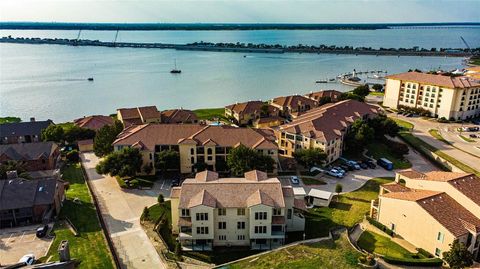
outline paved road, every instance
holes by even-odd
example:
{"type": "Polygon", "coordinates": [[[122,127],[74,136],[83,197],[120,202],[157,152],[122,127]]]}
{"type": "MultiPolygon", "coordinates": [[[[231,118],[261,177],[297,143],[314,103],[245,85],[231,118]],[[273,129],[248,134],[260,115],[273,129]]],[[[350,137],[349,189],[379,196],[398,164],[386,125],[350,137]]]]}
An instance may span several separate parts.
{"type": "MultiPolygon", "coordinates": [[[[412,134],[440,150],[446,154],[462,162],[480,172],[480,158],[467,153],[454,147],[454,146],[445,144],[444,142],[438,140],[431,136],[428,132],[431,129],[436,129],[443,130],[448,127],[451,128],[456,125],[450,124],[441,124],[437,122],[420,118],[413,118],[415,117],[408,118],[403,116],[399,116],[394,114],[389,114],[389,117],[402,119],[415,125],[412,134]]],[[[472,152],[472,154],[479,151],[476,155],[480,155],[480,151],[476,149],[472,146],[458,141],[462,138],[456,137],[454,138],[450,135],[443,137],[447,140],[451,142],[455,145],[472,152]]],[[[442,131],[442,135],[449,132],[442,131]]]]}
{"type": "Polygon", "coordinates": [[[125,191],[121,189],[115,179],[109,176],[100,175],[95,171],[95,167],[99,160],[93,153],[81,153],[82,163],[86,171],[94,192],[99,202],[102,215],[106,223],[108,231],[112,238],[117,253],[122,263],[122,268],[166,268],[149,239],[141,227],[139,218],[145,206],[155,205],[158,194],[160,190],[160,186],[157,183],[152,190],[131,190],[125,191]]]}

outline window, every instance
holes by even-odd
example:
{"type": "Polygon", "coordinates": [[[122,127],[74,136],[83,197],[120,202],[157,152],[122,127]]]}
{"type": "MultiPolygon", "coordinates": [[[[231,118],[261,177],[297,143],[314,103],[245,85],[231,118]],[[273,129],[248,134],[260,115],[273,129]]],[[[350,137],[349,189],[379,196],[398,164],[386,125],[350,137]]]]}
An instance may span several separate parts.
{"type": "Polygon", "coordinates": [[[292,209],[288,209],[287,214],[287,219],[292,219],[292,209]]]}
{"type": "Polygon", "coordinates": [[[219,235],[218,239],[224,241],[222,240],[226,240],[226,235],[219,235]]]}
{"type": "Polygon", "coordinates": [[[226,229],[226,222],[218,222],[218,229],[226,229]]]}
{"type": "Polygon", "coordinates": [[[204,147],[197,147],[196,150],[197,150],[197,154],[204,154],[204,147]]]}
{"type": "Polygon", "coordinates": [[[189,209],[182,209],[181,212],[181,216],[184,217],[189,217],[190,215],[190,213],[189,209]]]}
{"type": "Polygon", "coordinates": [[[437,241],[439,241],[443,242],[444,238],[444,234],[443,234],[440,232],[438,232],[437,237],[437,241]]]}
{"type": "Polygon", "coordinates": [[[239,215],[245,215],[245,208],[238,208],[237,211],[237,215],[241,216],[239,215]]]}
{"type": "Polygon", "coordinates": [[[393,222],[391,225],[391,229],[394,233],[395,231],[395,225],[393,222]]]}
{"type": "Polygon", "coordinates": [[[282,215],[281,212],[281,208],[274,208],[273,211],[273,215],[276,216],[282,215]]]}
{"type": "Polygon", "coordinates": [[[240,240],[245,240],[245,235],[238,235],[237,239],[240,240]]]}
{"type": "Polygon", "coordinates": [[[209,233],[209,229],[208,228],[210,227],[197,227],[197,234],[207,234],[209,233]]]}
{"type": "Polygon", "coordinates": [[[207,154],[210,155],[214,154],[213,153],[212,148],[208,148],[207,150],[207,154]]]}
{"type": "Polygon", "coordinates": [[[255,212],[255,220],[266,220],[267,218],[267,212],[255,212]]]}
{"type": "Polygon", "coordinates": [[[245,229],[245,222],[237,222],[237,229],[245,229]]]}
{"type": "Polygon", "coordinates": [[[436,248],[435,251],[435,256],[440,257],[441,251],[439,248],[436,248]]]}
{"type": "Polygon", "coordinates": [[[196,213],[196,220],[199,221],[205,221],[203,220],[207,221],[208,219],[208,213],[196,213]]]}
{"type": "Polygon", "coordinates": [[[267,227],[265,226],[255,226],[254,230],[256,234],[266,234],[267,232],[267,227]]]}
{"type": "Polygon", "coordinates": [[[226,214],[226,208],[219,208],[218,211],[218,215],[221,216],[225,216],[226,214]]]}
{"type": "Polygon", "coordinates": [[[195,152],[193,148],[190,149],[190,154],[193,155],[195,154],[195,152]]]}

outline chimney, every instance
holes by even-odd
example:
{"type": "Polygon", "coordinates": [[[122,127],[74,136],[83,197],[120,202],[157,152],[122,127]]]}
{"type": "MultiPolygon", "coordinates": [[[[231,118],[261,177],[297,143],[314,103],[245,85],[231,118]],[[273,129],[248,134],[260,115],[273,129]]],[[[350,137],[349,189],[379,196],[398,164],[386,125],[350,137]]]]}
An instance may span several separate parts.
{"type": "Polygon", "coordinates": [[[58,248],[59,258],[60,258],[60,262],[65,262],[70,261],[70,257],[69,246],[68,240],[62,240],[58,248]]]}
{"type": "Polygon", "coordinates": [[[10,170],[12,171],[7,171],[6,173],[7,179],[13,179],[18,178],[17,170],[10,170]]]}
{"type": "Polygon", "coordinates": [[[31,117],[30,120],[30,122],[35,122],[35,120],[36,122],[35,117],[31,117]]]}

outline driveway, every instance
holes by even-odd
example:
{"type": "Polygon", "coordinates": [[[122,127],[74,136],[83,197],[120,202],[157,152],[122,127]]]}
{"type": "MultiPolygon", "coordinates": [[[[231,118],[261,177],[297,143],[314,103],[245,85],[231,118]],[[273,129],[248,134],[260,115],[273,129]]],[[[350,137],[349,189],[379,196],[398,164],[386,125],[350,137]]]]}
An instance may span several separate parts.
{"type": "Polygon", "coordinates": [[[150,206],[156,203],[161,185],[155,184],[153,189],[149,190],[122,190],[118,185],[116,179],[109,176],[100,175],[95,171],[95,167],[99,160],[93,153],[81,153],[82,163],[85,169],[93,190],[94,194],[98,199],[102,215],[106,223],[108,232],[112,239],[114,246],[122,264],[122,268],[166,268],[166,266],[160,258],[158,254],[140,225],[140,216],[145,206],[150,206]]]}

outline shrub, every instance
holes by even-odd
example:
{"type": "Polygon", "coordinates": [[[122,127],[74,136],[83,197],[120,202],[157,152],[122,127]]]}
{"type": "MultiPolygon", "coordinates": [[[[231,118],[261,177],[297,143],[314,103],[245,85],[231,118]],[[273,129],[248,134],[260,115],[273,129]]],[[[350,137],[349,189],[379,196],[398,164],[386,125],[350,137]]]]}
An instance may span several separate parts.
{"type": "Polygon", "coordinates": [[[197,252],[187,252],[183,255],[196,259],[200,260],[207,263],[212,263],[212,259],[209,255],[197,252]]]}
{"type": "Polygon", "coordinates": [[[75,163],[79,162],[80,158],[79,159],[79,154],[78,150],[72,150],[66,153],[66,159],[70,162],[75,163]]]}
{"type": "Polygon", "coordinates": [[[163,204],[165,202],[164,198],[165,197],[161,194],[160,193],[157,199],[157,200],[159,204],[163,204]]]}
{"type": "Polygon", "coordinates": [[[438,258],[426,259],[422,259],[402,258],[398,258],[386,256],[382,257],[387,263],[396,265],[417,266],[442,266],[443,262],[442,260],[438,258]]]}
{"type": "Polygon", "coordinates": [[[148,207],[144,207],[144,208],[143,212],[141,216],[141,220],[150,220],[150,216],[148,207]]]}
{"type": "Polygon", "coordinates": [[[388,228],[384,225],[370,217],[367,216],[366,218],[369,223],[378,228],[386,233],[390,236],[392,237],[394,236],[394,232],[388,228]]]}
{"type": "Polygon", "coordinates": [[[417,248],[418,253],[423,256],[427,258],[433,258],[433,255],[428,252],[422,248],[417,248]]]}
{"type": "Polygon", "coordinates": [[[393,154],[394,154],[399,157],[401,157],[407,154],[408,154],[409,150],[408,146],[406,144],[398,142],[392,141],[388,141],[388,144],[393,154]]]}

